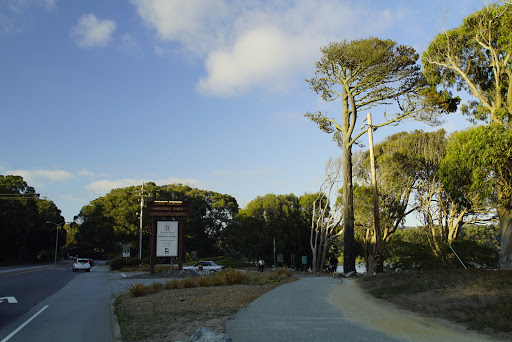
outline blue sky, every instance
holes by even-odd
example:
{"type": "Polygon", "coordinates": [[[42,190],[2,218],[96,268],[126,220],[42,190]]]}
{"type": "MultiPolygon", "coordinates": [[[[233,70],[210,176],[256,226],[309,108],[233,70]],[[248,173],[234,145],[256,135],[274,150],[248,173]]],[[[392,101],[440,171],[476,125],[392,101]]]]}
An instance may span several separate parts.
{"type": "MultiPolygon", "coordinates": [[[[320,58],[320,47],[329,42],[365,38],[372,36],[412,46],[421,54],[434,36],[446,28],[458,26],[467,15],[483,7],[482,0],[386,1],[307,0],[287,1],[182,0],[84,1],[58,0],[0,0],[0,116],[2,127],[0,138],[0,175],[19,174],[44,197],[54,201],[69,222],[85,204],[115,188],[138,185],[149,180],[161,185],[177,182],[234,196],[241,206],[267,193],[300,195],[318,190],[323,178],[325,161],[342,153],[331,138],[304,117],[304,113],[322,110],[334,116],[340,114],[336,105],[324,103],[303,81],[314,74],[314,62],[320,58]]],[[[396,127],[376,131],[374,137],[377,142],[390,134],[417,129],[432,130],[424,124],[409,122],[396,127]]],[[[458,114],[446,118],[445,129],[451,131],[469,126],[458,114]]],[[[375,111],[372,123],[378,124],[383,118],[375,111]]]]}

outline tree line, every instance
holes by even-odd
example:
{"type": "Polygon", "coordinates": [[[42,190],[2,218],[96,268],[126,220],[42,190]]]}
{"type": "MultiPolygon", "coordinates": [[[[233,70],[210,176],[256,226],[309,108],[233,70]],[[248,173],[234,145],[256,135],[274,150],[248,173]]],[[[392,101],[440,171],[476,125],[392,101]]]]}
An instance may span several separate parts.
{"type": "Polygon", "coordinates": [[[21,176],[0,175],[0,264],[19,264],[41,260],[53,259],[57,241],[58,241],[57,252],[61,254],[61,248],[66,244],[66,230],[57,228],[65,223],[60,211],[52,201],[45,198],[40,199],[34,188],[28,185],[21,176]]]}

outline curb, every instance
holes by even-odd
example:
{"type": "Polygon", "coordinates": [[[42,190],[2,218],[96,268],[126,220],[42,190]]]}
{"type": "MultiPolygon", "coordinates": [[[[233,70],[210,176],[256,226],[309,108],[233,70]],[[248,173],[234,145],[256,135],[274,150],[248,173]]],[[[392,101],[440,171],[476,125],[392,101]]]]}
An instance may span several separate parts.
{"type": "Polygon", "coordinates": [[[111,299],[110,311],[111,313],[112,333],[114,342],[123,342],[122,339],[119,323],[117,317],[115,313],[115,309],[114,302],[115,304],[115,299],[111,299]]]}

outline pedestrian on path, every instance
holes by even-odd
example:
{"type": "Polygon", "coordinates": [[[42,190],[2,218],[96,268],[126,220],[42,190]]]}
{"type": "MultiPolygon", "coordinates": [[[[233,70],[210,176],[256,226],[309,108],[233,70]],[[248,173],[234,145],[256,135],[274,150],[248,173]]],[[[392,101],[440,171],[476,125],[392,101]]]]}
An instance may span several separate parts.
{"type": "Polygon", "coordinates": [[[258,272],[262,272],[264,271],[264,267],[265,263],[263,259],[261,258],[260,258],[257,264],[258,270],[258,272]]]}

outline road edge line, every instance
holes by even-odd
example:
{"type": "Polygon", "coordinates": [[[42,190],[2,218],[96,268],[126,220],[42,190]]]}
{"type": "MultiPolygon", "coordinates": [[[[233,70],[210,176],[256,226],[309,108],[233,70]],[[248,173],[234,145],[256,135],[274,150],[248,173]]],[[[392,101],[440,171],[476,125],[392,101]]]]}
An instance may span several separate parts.
{"type": "Polygon", "coordinates": [[[20,326],[10,334],[2,340],[0,342],[6,342],[16,334],[34,319],[41,313],[49,307],[49,305],[47,305],[44,307],[35,314],[20,326]]]}

